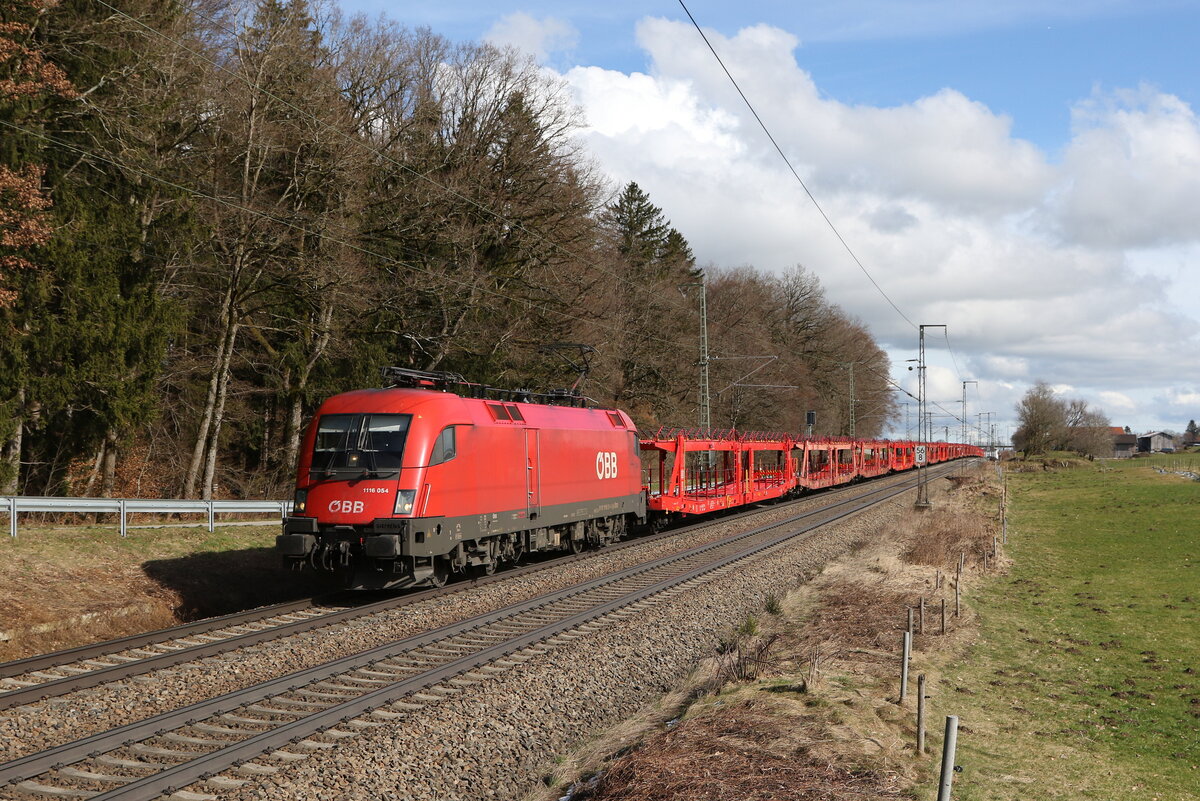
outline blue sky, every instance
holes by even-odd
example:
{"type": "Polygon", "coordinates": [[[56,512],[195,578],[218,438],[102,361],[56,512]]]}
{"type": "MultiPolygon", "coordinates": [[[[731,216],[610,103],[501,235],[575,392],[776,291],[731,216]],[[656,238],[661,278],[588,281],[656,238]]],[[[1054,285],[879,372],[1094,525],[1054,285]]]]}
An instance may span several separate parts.
{"type": "MultiPolygon", "coordinates": [[[[948,404],[961,396],[961,380],[979,380],[967,411],[992,410],[1005,431],[1016,399],[1038,378],[1103,409],[1118,426],[1179,429],[1200,414],[1200,380],[1195,365],[1200,346],[1200,107],[1200,2],[1109,0],[1046,3],[1032,0],[816,0],[804,3],[690,1],[689,7],[839,228],[890,296],[915,322],[948,323],[957,356],[931,348],[930,394],[948,404]]],[[[691,242],[701,264],[780,271],[801,263],[820,277],[831,299],[865,322],[894,357],[898,379],[915,346],[915,332],[891,310],[846,256],[747,113],[676,2],[580,1],[414,3],[340,0],[347,13],[385,14],[410,27],[425,26],[453,40],[488,40],[534,53],[550,74],[566,83],[587,121],[578,138],[614,187],[636,179],[691,242]]]]}
{"type": "MultiPolygon", "coordinates": [[[[693,0],[687,5],[702,25],[730,35],[750,24],[767,23],[790,31],[800,38],[799,61],[824,91],[846,103],[885,106],[905,103],[950,86],[1014,119],[1014,135],[1031,140],[1052,154],[1065,143],[1070,128],[1070,104],[1091,94],[1094,87],[1129,87],[1148,82],[1197,106],[1200,99],[1200,2],[1097,0],[1090,2],[924,2],[836,0],[802,3],[712,0],[693,0]]],[[[566,20],[580,32],[575,46],[551,59],[556,68],[581,63],[629,72],[647,70],[647,53],[635,41],[634,26],[644,15],[686,20],[678,2],[543,0],[517,3],[493,2],[414,3],[379,0],[340,0],[349,13],[385,14],[410,27],[425,26],[454,40],[481,40],[499,19],[514,12],[566,20]]]]}

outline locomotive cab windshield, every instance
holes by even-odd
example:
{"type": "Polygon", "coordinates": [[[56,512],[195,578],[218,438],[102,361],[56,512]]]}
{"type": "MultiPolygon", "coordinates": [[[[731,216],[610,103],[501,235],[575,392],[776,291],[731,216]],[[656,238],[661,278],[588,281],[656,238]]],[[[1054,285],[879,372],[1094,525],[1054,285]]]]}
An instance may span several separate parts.
{"type": "Polygon", "coordinates": [[[325,414],[320,417],[314,446],[311,470],[314,478],[350,478],[359,477],[382,478],[397,475],[401,466],[405,442],[412,417],[408,414],[325,414]]]}

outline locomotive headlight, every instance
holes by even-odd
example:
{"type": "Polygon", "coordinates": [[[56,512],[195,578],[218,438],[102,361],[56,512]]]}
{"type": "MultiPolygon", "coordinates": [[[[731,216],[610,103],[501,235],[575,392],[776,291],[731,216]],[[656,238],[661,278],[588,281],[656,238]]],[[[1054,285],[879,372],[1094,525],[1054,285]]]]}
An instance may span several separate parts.
{"type": "Polygon", "coordinates": [[[301,489],[297,489],[294,494],[293,509],[293,514],[303,514],[306,510],[307,490],[301,489]]]}
{"type": "Polygon", "coordinates": [[[416,496],[416,490],[398,490],[394,510],[394,514],[412,514],[416,496]]]}

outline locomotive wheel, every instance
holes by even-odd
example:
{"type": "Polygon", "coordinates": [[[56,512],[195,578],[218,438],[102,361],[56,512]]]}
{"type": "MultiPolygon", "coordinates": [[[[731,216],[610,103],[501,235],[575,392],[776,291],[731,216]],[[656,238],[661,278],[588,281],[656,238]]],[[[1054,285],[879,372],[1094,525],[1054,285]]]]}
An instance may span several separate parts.
{"type": "Polygon", "coordinates": [[[582,552],[586,544],[586,540],[583,538],[572,538],[570,541],[570,550],[572,554],[578,554],[582,552]]]}
{"type": "Polygon", "coordinates": [[[433,573],[427,580],[429,586],[436,588],[444,587],[448,580],[450,571],[446,559],[439,557],[434,557],[433,573]]]}

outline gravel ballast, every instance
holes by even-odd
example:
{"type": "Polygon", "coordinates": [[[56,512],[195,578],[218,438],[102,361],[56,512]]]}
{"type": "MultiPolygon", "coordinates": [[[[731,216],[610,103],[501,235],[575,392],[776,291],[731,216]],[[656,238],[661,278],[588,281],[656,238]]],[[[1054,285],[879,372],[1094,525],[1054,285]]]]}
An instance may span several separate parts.
{"type": "Polygon", "coordinates": [[[768,595],[781,595],[863,540],[878,534],[888,523],[911,508],[911,492],[727,571],[719,581],[707,582],[551,650],[475,686],[415,712],[396,706],[386,708],[401,716],[296,762],[265,758],[261,764],[282,767],[278,774],[254,781],[221,798],[254,799],[285,798],[308,799],[519,799],[541,779],[540,771],[551,756],[652,703],[687,675],[700,660],[711,655],[719,639],[750,614],[758,614],[768,595]]]}
{"type": "MultiPolygon", "coordinates": [[[[599,551],[595,558],[569,563],[524,576],[354,620],[334,627],[315,630],[45,701],[0,712],[0,761],[6,761],[352,654],[621,569],[723,537],[738,531],[773,522],[828,503],[831,496],[823,493],[795,504],[766,509],[750,518],[717,522],[703,529],[648,541],[636,547],[610,552],[599,551]]],[[[871,486],[904,479],[897,476],[871,486]]]]}

